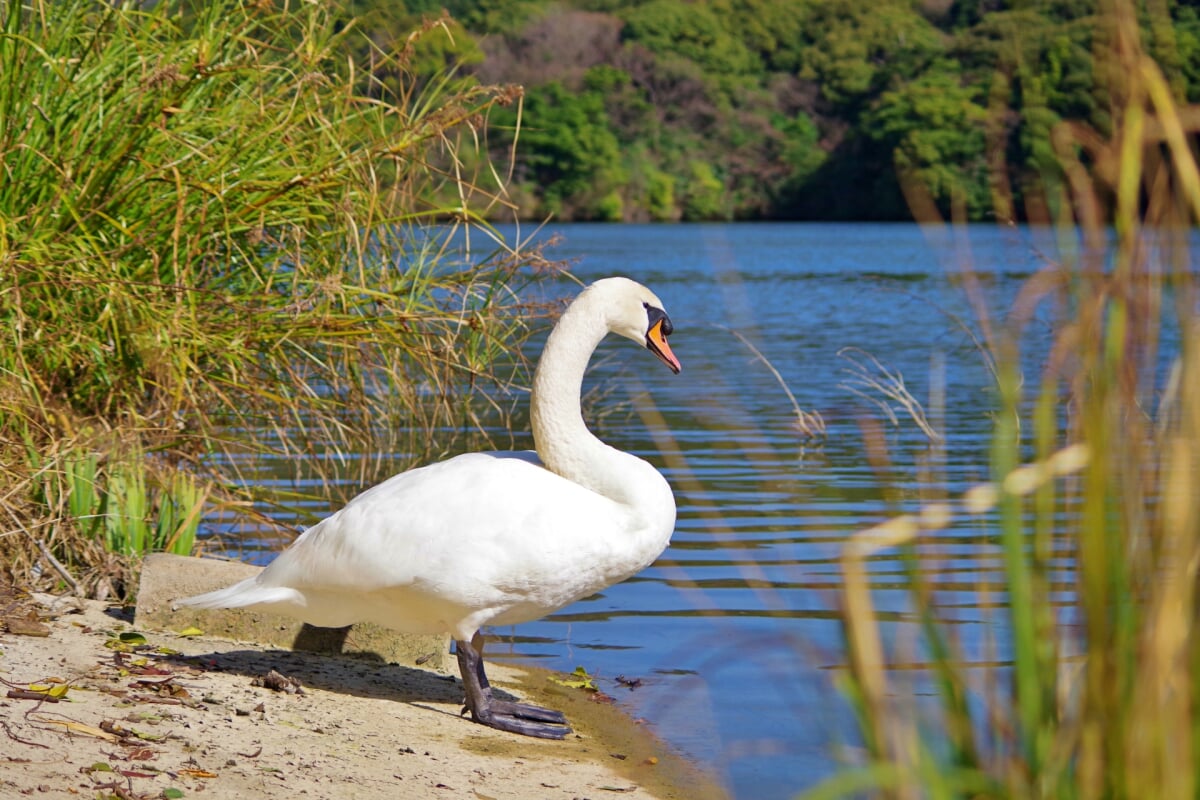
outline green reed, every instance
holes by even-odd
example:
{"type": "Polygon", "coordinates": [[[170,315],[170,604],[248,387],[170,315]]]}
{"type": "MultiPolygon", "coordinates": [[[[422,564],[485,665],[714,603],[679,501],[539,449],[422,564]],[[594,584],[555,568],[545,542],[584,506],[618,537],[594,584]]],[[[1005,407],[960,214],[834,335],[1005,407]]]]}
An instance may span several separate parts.
{"type": "MultiPolygon", "coordinates": [[[[168,552],[184,555],[191,554],[209,490],[187,471],[171,470],[165,475],[156,475],[150,472],[152,466],[143,453],[136,450],[122,455],[121,459],[106,466],[103,475],[98,472],[84,478],[91,481],[98,498],[95,505],[103,524],[106,551],[131,557],[156,552],[168,552]]],[[[87,518],[71,518],[87,530],[87,518]]],[[[95,463],[86,457],[74,463],[95,463]]]]}
{"type": "Polygon", "coordinates": [[[213,501],[234,513],[253,513],[254,493],[240,471],[251,456],[268,452],[304,459],[310,474],[325,482],[351,452],[376,454],[358,463],[360,484],[376,480],[389,452],[425,456],[450,446],[430,432],[472,420],[468,389],[480,384],[507,385],[529,311],[514,299],[531,257],[494,241],[476,213],[505,204],[499,170],[479,160],[476,145],[492,106],[515,99],[515,90],[479,85],[447,75],[416,75],[409,69],[414,49],[437,20],[392,51],[371,43],[333,3],[98,3],[81,0],[3,0],[0,11],[0,317],[11,337],[0,358],[0,549],[18,571],[28,570],[45,547],[81,571],[81,583],[94,587],[108,570],[128,571],[101,554],[79,560],[92,536],[97,502],[125,510],[105,511],[110,544],[122,553],[167,545],[183,550],[191,535],[177,530],[209,483],[213,501]],[[478,226],[475,252],[464,253],[450,239],[465,226],[478,226]],[[99,468],[102,498],[89,500],[80,471],[99,468]],[[64,481],[51,495],[71,504],[46,504],[43,477],[64,481]]]}
{"type": "MultiPolygon", "coordinates": [[[[1195,152],[1200,110],[1181,106],[1163,73],[1142,47],[1132,4],[1104,5],[1108,70],[1102,75],[1113,106],[1113,129],[1107,135],[1067,122],[1054,131],[1063,179],[1055,217],[1033,221],[1057,225],[1073,254],[1046,266],[1026,282],[1004,319],[993,319],[977,304],[997,378],[997,402],[991,452],[992,481],[948,502],[935,502],[854,536],[844,551],[844,619],[849,667],[844,686],[862,725],[864,760],[813,789],[807,796],[1078,798],[1123,797],[1192,798],[1200,787],[1200,632],[1200,603],[1195,590],[1200,557],[1200,360],[1193,259],[1186,240],[1200,219],[1200,175],[1195,152]],[[934,697],[928,705],[906,699],[890,666],[905,656],[882,640],[865,564],[879,550],[910,551],[950,525],[977,525],[993,532],[1003,554],[1005,641],[992,640],[990,650],[1011,654],[1004,666],[973,665],[941,618],[937,591],[920,569],[910,569],[906,579],[934,697]],[[1022,374],[1019,354],[1035,312],[1054,311],[1053,348],[1039,375],[1022,374]],[[1066,559],[1073,566],[1072,613],[1063,615],[1052,577],[1066,559]],[[1158,365],[1163,344],[1177,354],[1166,376],[1158,365]]],[[[933,208],[910,186],[915,208],[933,208]]]]}

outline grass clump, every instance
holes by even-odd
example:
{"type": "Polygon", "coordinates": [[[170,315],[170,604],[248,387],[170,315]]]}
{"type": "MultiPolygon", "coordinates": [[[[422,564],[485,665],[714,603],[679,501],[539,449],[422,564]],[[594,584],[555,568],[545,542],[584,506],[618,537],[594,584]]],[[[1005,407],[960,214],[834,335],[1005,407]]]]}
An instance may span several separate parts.
{"type": "MultiPolygon", "coordinates": [[[[846,684],[859,716],[865,749],[863,764],[820,785],[810,797],[865,793],[888,797],[1133,798],[1192,798],[1200,787],[1200,603],[1196,591],[1200,554],[1200,324],[1190,240],[1200,219],[1200,172],[1195,155],[1200,109],[1181,106],[1162,70],[1142,47],[1132,3],[1105,5],[1104,81],[1114,121],[1108,134],[1065,122],[1053,132],[1066,194],[1047,203],[1070,258],[1045,267],[1026,281],[1004,320],[980,318],[997,371],[999,401],[991,451],[992,480],[953,503],[928,504],[919,515],[902,516],[854,537],[845,550],[844,619],[849,662],[846,684]],[[910,603],[920,623],[919,653],[931,702],[904,700],[889,665],[906,659],[882,638],[864,565],[883,548],[913,552],[952,524],[981,524],[1000,549],[1006,590],[992,638],[980,651],[968,652],[945,620],[933,580],[919,568],[906,573],[910,603]],[[1032,320],[1053,318],[1052,347],[1040,364],[1021,357],[1032,320]]],[[[931,210],[918,192],[910,194],[915,208],[931,210]]]]}
{"type": "Polygon", "coordinates": [[[445,445],[419,432],[459,426],[473,414],[462,389],[505,378],[525,326],[515,292],[529,259],[500,247],[483,256],[463,252],[458,229],[477,222],[469,208],[498,204],[496,171],[472,155],[489,111],[515,93],[454,78],[453,73],[415,75],[410,68],[412,45],[434,22],[391,51],[357,39],[354,21],[331,4],[238,2],[145,4],[9,0],[0,7],[0,318],[12,338],[0,354],[0,454],[3,514],[14,527],[0,534],[4,558],[21,574],[47,549],[78,577],[85,590],[127,592],[128,567],[98,562],[84,544],[98,537],[122,555],[169,546],[186,551],[197,505],[207,493],[246,509],[238,471],[250,454],[267,451],[305,458],[318,479],[350,451],[377,454],[361,461],[355,479],[372,480],[389,453],[426,454],[445,445]],[[417,432],[403,440],[398,419],[417,432]]]}

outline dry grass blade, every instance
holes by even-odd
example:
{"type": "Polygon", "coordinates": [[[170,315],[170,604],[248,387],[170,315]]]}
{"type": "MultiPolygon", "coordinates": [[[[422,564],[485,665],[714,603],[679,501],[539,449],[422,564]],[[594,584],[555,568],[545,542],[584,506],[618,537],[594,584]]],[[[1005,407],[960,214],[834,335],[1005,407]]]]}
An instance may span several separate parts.
{"type": "Polygon", "coordinates": [[[780,373],[761,351],[740,332],[722,325],[713,325],[718,329],[726,331],[740,342],[754,355],[755,359],[764,365],[771,373],[788,398],[795,414],[794,424],[803,436],[810,439],[823,439],[826,434],[826,423],[818,410],[806,411],[800,407],[797,400],[780,373]]]}
{"type": "Polygon", "coordinates": [[[909,392],[901,372],[887,369],[878,359],[863,349],[851,346],[840,349],[837,354],[852,365],[842,371],[851,377],[839,383],[840,387],[865,400],[880,410],[893,426],[900,424],[893,402],[913,420],[930,441],[941,442],[944,437],[929,423],[921,403],[909,392]]]}

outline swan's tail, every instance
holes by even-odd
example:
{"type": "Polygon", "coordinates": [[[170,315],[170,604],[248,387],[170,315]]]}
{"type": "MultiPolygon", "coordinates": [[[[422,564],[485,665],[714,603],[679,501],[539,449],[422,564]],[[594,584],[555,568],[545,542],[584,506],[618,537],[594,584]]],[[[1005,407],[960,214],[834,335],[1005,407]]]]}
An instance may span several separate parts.
{"type": "Polygon", "coordinates": [[[262,586],[255,577],[222,589],[174,601],[176,606],[211,609],[216,608],[238,608],[252,606],[286,604],[303,604],[298,592],[288,587],[262,586]]]}

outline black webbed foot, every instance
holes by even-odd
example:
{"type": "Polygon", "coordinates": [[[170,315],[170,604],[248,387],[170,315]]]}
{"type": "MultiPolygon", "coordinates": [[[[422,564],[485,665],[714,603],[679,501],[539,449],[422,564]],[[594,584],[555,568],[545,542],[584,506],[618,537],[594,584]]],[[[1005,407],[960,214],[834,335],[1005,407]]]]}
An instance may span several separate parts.
{"type": "Polygon", "coordinates": [[[456,650],[466,695],[466,707],[463,712],[469,711],[474,721],[494,728],[537,738],[562,739],[572,732],[563,714],[554,710],[532,705],[494,699],[483,668],[481,638],[476,636],[480,643],[478,650],[473,644],[460,640],[456,641],[456,650]]]}

